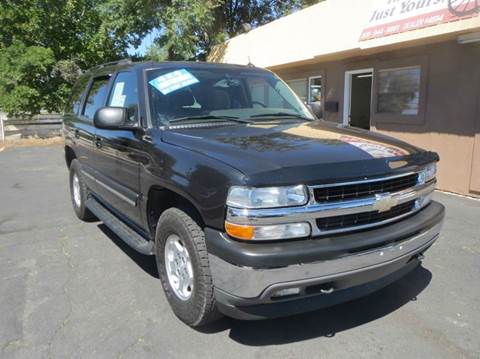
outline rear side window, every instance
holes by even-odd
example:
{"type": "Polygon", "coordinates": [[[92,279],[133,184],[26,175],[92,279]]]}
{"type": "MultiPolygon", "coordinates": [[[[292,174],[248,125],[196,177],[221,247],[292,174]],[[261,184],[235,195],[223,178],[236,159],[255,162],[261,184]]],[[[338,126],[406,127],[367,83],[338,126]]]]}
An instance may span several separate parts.
{"type": "Polygon", "coordinates": [[[129,121],[134,123],[136,121],[138,109],[138,97],[137,78],[135,73],[131,72],[120,72],[116,77],[107,103],[108,106],[117,107],[124,107],[128,109],[128,113],[129,121]]]}
{"type": "Polygon", "coordinates": [[[88,82],[89,78],[88,76],[83,76],[78,79],[78,80],[73,87],[71,96],[65,112],[70,113],[72,113],[78,115],[80,109],[82,97],[83,94],[86,86],[88,82]]]}
{"type": "Polygon", "coordinates": [[[88,119],[93,120],[94,115],[97,110],[104,105],[104,102],[107,95],[109,77],[101,77],[94,79],[90,88],[88,94],[84,109],[82,115],[88,119]]]}

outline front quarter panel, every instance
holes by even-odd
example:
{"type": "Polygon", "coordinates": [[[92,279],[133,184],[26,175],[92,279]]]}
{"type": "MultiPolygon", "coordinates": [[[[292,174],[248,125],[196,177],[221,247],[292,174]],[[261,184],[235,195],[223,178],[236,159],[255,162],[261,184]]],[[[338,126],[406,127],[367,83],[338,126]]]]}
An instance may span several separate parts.
{"type": "Polygon", "coordinates": [[[140,173],[142,192],[146,197],[151,187],[158,187],[165,188],[177,193],[191,202],[200,213],[206,226],[221,230],[224,224],[225,206],[228,190],[231,185],[245,183],[244,175],[239,171],[228,165],[205,155],[176,146],[161,141],[161,130],[153,130],[156,134],[152,135],[153,141],[147,146],[150,159],[143,167],[140,173]]]}

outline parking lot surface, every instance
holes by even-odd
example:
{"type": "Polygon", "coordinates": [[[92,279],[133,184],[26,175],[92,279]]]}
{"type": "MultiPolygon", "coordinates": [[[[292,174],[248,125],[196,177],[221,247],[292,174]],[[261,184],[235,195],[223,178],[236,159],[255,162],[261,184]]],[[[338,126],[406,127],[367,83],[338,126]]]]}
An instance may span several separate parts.
{"type": "Polygon", "coordinates": [[[447,207],[446,223],[440,239],[427,253],[423,265],[396,283],[365,298],[308,314],[274,320],[251,322],[223,319],[202,330],[194,330],[180,322],[172,313],[165,298],[157,276],[154,258],[140,255],[129,248],[100,223],[82,223],[74,215],[70,202],[62,146],[8,148],[0,154],[0,358],[307,358],[480,358],[480,202],[437,192],[435,198],[447,207]]]}

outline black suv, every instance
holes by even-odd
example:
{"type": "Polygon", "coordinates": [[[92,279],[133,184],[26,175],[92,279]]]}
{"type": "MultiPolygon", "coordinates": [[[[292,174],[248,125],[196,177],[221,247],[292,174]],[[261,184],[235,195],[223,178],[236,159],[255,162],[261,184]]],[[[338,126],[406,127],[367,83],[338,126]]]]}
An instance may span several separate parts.
{"type": "Polygon", "coordinates": [[[76,215],[83,220],[101,220],[124,241],[141,253],[155,255],[160,279],[172,309],[181,320],[192,326],[203,325],[221,313],[237,318],[252,319],[282,316],[308,311],[368,294],[398,279],[419,264],[423,254],[438,238],[445,208],[430,199],[435,186],[437,155],[385,136],[318,120],[283,81],[269,71],[253,67],[191,62],[139,63],[121,62],[102,65],[81,76],[73,91],[71,102],[64,114],[65,158],[70,171],[71,198],[76,215]]]}

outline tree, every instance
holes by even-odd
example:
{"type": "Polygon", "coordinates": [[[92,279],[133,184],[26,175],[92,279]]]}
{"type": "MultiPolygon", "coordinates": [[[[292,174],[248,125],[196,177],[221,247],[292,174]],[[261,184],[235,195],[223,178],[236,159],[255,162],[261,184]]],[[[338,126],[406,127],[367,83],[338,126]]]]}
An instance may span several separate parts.
{"type": "Polygon", "coordinates": [[[138,45],[145,34],[153,25],[144,9],[151,8],[150,0],[12,0],[3,0],[0,4],[0,78],[0,109],[12,115],[34,115],[42,109],[50,111],[61,111],[68,96],[71,86],[82,69],[86,69],[96,64],[117,59],[126,56],[126,49],[130,44],[138,45]]]}
{"type": "Polygon", "coordinates": [[[7,110],[10,113],[23,113],[27,109],[32,112],[37,113],[43,108],[50,108],[49,100],[51,95],[48,92],[49,70],[53,65],[55,61],[53,52],[49,49],[39,46],[27,46],[23,43],[19,41],[13,41],[11,45],[1,50],[0,61],[0,108],[7,110]]]}
{"type": "Polygon", "coordinates": [[[211,42],[221,41],[222,34],[214,29],[217,20],[215,17],[215,9],[221,5],[221,0],[172,0],[163,10],[159,17],[161,21],[162,32],[157,40],[157,48],[162,49],[168,60],[186,60],[199,58],[206,48],[209,48],[211,42]]]}

